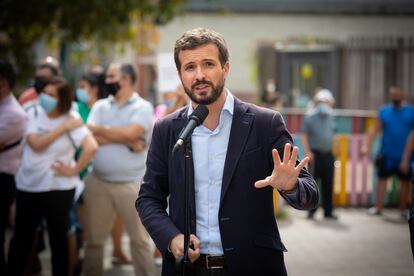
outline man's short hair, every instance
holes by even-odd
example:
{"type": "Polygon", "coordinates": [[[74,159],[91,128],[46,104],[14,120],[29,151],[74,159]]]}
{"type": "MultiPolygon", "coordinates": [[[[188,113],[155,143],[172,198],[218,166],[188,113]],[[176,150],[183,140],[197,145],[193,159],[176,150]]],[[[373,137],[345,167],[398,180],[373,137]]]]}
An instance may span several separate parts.
{"type": "Polygon", "coordinates": [[[127,64],[121,64],[120,72],[121,70],[121,76],[129,76],[131,80],[131,84],[135,84],[135,83],[137,80],[137,75],[134,67],[132,66],[134,65],[129,64],[125,63],[127,64]]]}
{"type": "Polygon", "coordinates": [[[176,65],[177,70],[180,71],[181,65],[179,58],[180,51],[194,49],[198,47],[203,45],[212,44],[216,45],[219,51],[219,58],[222,68],[229,59],[229,54],[225,39],[221,34],[209,29],[203,28],[196,28],[186,32],[176,41],[174,49],[174,57],[176,65]]]}
{"type": "Polygon", "coordinates": [[[16,75],[15,71],[13,67],[9,62],[2,60],[0,60],[0,80],[5,79],[8,83],[9,88],[11,91],[14,87],[16,79],[16,75]]]}

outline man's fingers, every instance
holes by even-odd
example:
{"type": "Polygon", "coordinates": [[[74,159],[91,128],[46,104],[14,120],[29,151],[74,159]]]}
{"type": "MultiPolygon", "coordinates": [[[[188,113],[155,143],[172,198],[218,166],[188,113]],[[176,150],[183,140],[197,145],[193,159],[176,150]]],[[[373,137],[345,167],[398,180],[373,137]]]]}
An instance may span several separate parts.
{"type": "Polygon", "coordinates": [[[268,186],[272,186],[271,185],[270,177],[265,178],[267,179],[256,181],[255,183],[255,187],[258,188],[263,188],[268,186]]]}
{"type": "Polygon", "coordinates": [[[309,163],[310,159],[308,156],[303,159],[302,160],[298,165],[296,168],[296,169],[300,171],[301,170],[309,163]]]}
{"type": "Polygon", "coordinates": [[[184,255],[183,245],[184,235],[182,234],[178,234],[180,235],[175,236],[171,242],[170,244],[170,248],[171,252],[175,257],[179,257],[184,255]]]}
{"type": "Polygon", "coordinates": [[[275,148],[274,150],[273,148],[272,153],[274,164],[275,167],[281,164],[281,160],[278,152],[275,148]]]}
{"type": "Polygon", "coordinates": [[[287,164],[290,158],[290,154],[291,146],[289,143],[286,143],[284,149],[283,163],[286,164],[287,164]]]}
{"type": "Polygon", "coordinates": [[[193,244],[194,248],[196,249],[200,248],[201,243],[200,241],[195,235],[191,234],[190,237],[190,244],[193,244]]]}
{"type": "Polygon", "coordinates": [[[192,264],[193,263],[200,257],[200,249],[198,248],[194,250],[190,248],[188,252],[188,256],[192,264]]]}
{"type": "Polygon", "coordinates": [[[294,165],[296,164],[296,161],[298,157],[298,147],[294,146],[292,152],[292,154],[290,158],[290,163],[294,165]]]}

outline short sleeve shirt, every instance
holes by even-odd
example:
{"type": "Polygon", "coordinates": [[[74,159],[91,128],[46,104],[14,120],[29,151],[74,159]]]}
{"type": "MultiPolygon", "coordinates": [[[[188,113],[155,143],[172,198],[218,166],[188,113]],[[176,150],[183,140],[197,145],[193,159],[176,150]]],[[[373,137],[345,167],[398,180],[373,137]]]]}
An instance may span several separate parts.
{"type": "MultiPolygon", "coordinates": [[[[126,144],[116,143],[101,145],[96,153],[92,163],[93,172],[100,178],[106,181],[113,182],[139,182],[144,174],[145,170],[145,165],[147,154],[147,149],[137,153],[130,150],[126,144]]],[[[139,125],[145,129],[145,139],[149,144],[153,121],[153,107],[151,103],[143,99],[135,91],[128,101],[123,106],[118,106],[112,96],[100,100],[93,106],[88,118],[88,123],[90,124],[113,127],[125,127],[132,124],[139,125]]]]}
{"type": "MultiPolygon", "coordinates": [[[[70,163],[75,164],[74,155],[76,148],[80,146],[85,138],[90,132],[86,126],[81,126],[59,137],[45,149],[40,151],[35,151],[25,142],[23,149],[23,156],[20,167],[16,176],[16,185],[18,190],[30,192],[45,192],[55,190],[69,190],[75,188],[79,181],[79,176],[73,177],[57,176],[52,169],[53,163],[60,161],[66,164],[70,163]]],[[[62,124],[72,116],[79,118],[79,114],[73,110],[68,113],[52,119],[48,117],[46,112],[39,106],[35,106],[28,110],[28,126],[26,132],[26,136],[30,134],[45,134],[54,130],[62,124]]]]}
{"type": "Polygon", "coordinates": [[[410,105],[406,104],[399,108],[395,108],[393,105],[389,104],[381,108],[379,112],[379,118],[381,122],[383,132],[381,150],[381,154],[390,160],[397,162],[401,161],[402,156],[406,143],[408,137],[411,131],[414,127],[414,108],[410,105]]]}

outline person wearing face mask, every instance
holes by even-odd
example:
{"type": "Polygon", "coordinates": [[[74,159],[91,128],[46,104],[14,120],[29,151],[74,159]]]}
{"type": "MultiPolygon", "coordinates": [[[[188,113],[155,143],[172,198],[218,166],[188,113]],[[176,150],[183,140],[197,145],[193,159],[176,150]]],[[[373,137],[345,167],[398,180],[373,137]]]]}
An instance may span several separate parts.
{"type": "MultiPolygon", "coordinates": [[[[84,123],[86,123],[92,107],[98,100],[106,98],[108,94],[106,87],[104,86],[105,74],[101,73],[99,69],[82,76],[76,91],[77,107],[79,113],[84,123]]],[[[78,210],[74,210],[71,214],[72,218],[71,222],[73,223],[69,238],[70,236],[71,258],[71,265],[75,272],[76,273],[81,271],[81,263],[79,257],[79,250],[83,243],[82,241],[83,237],[86,237],[83,232],[85,224],[83,198],[81,197],[74,207],[78,210]]],[[[113,242],[113,264],[130,264],[131,262],[129,258],[123,253],[121,240],[124,229],[122,220],[118,214],[111,233],[111,235],[113,242]]],[[[80,173],[81,180],[86,178],[89,166],[80,173]]]]}
{"type": "Polygon", "coordinates": [[[374,215],[381,215],[384,207],[384,198],[386,191],[387,180],[390,176],[394,175],[398,176],[400,184],[400,189],[399,208],[403,219],[407,219],[407,205],[409,201],[409,184],[411,172],[410,167],[405,170],[401,170],[400,166],[402,159],[405,146],[411,130],[414,128],[414,107],[404,101],[404,93],[400,86],[391,86],[389,91],[391,102],[380,108],[376,122],[373,128],[368,132],[363,146],[361,150],[362,154],[370,154],[371,146],[373,140],[378,134],[382,132],[381,144],[380,149],[375,161],[377,169],[378,178],[376,194],[376,205],[368,210],[369,214],[374,215]]]}
{"type": "Polygon", "coordinates": [[[90,73],[83,76],[82,77],[79,83],[79,87],[76,89],[76,93],[77,105],[78,111],[81,116],[82,120],[86,123],[88,117],[91,109],[95,102],[101,99],[106,98],[107,94],[104,90],[103,81],[104,75],[100,73],[90,73]]]}
{"type": "Polygon", "coordinates": [[[22,93],[19,98],[19,102],[26,111],[32,106],[38,104],[38,96],[44,87],[47,80],[53,77],[59,76],[60,74],[59,64],[58,64],[57,60],[49,56],[49,57],[45,58],[41,64],[37,66],[34,79],[33,86],[29,88],[22,93]]]}
{"type": "Polygon", "coordinates": [[[148,150],[144,141],[149,141],[153,122],[153,107],[149,102],[140,97],[134,88],[137,78],[134,67],[130,64],[113,63],[108,68],[106,73],[105,86],[109,96],[96,102],[91,111],[88,118],[88,126],[100,145],[92,164],[92,169],[86,178],[84,199],[87,229],[87,239],[84,264],[84,275],[92,276],[97,275],[103,275],[103,247],[118,213],[124,222],[126,231],[130,239],[130,246],[132,262],[136,275],[153,275],[154,269],[153,259],[150,253],[152,249],[149,237],[137,215],[132,204],[140,188],[140,182],[145,170],[145,162],[148,150]],[[143,148],[137,147],[144,142],[143,148]]]}
{"type": "MultiPolygon", "coordinates": [[[[332,107],[335,101],[331,92],[327,89],[320,89],[314,97],[314,107],[304,118],[302,129],[301,139],[304,150],[306,156],[310,157],[310,169],[315,179],[320,179],[321,183],[322,198],[325,219],[337,219],[337,216],[333,214],[333,206],[332,201],[333,187],[334,157],[332,153],[332,147],[335,130],[335,116],[332,107]]],[[[313,218],[316,212],[317,208],[309,211],[308,218],[313,218]]]]}
{"type": "Polygon", "coordinates": [[[16,218],[13,237],[10,244],[8,259],[8,275],[23,275],[30,253],[37,228],[42,218],[46,219],[52,256],[52,275],[68,275],[68,242],[67,235],[68,231],[69,211],[72,205],[75,188],[79,180],[79,173],[91,160],[98,146],[93,136],[83,124],[77,112],[71,110],[73,98],[73,93],[68,82],[62,78],[57,77],[48,81],[39,97],[39,105],[32,108],[28,111],[28,122],[23,149],[23,156],[21,164],[16,176],[17,195],[16,200],[16,218]],[[75,149],[80,146],[84,149],[76,162],[73,158],[75,149]]]}
{"type": "Polygon", "coordinates": [[[184,92],[184,88],[181,85],[177,87],[175,91],[167,91],[163,92],[163,103],[160,104],[156,106],[154,115],[155,113],[154,121],[155,121],[165,116],[174,112],[179,109],[188,104],[188,98],[184,92]]]}

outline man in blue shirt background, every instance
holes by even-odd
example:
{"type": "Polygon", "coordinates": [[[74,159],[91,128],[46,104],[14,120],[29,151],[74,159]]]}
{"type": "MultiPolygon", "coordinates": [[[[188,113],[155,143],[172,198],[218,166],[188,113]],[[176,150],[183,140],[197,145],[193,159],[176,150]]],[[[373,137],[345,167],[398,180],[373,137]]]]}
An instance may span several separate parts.
{"type": "Polygon", "coordinates": [[[402,212],[402,216],[406,217],[405,209],[407,208],[409,189],[410,171],[401,171],[400,166],[407,139],[414,126],[414,108],[405,102],[403,90],[397,86],[391,86],[390,91],[391,103],[380,108],[375,128],[368,133],[366,141],[362,149],[363,153],[368,153],[373,138],[382,131],[382,138],[380,151],[376,159],[376,163],[378,175],[376,206],[370,209],[368,213],[377,215],[381,214],[384,204],[384,198],[386,191],[386,184],[387,178],[393,175],[397,175],[400,181],[400,199],[399,208],[402,212]]]}

